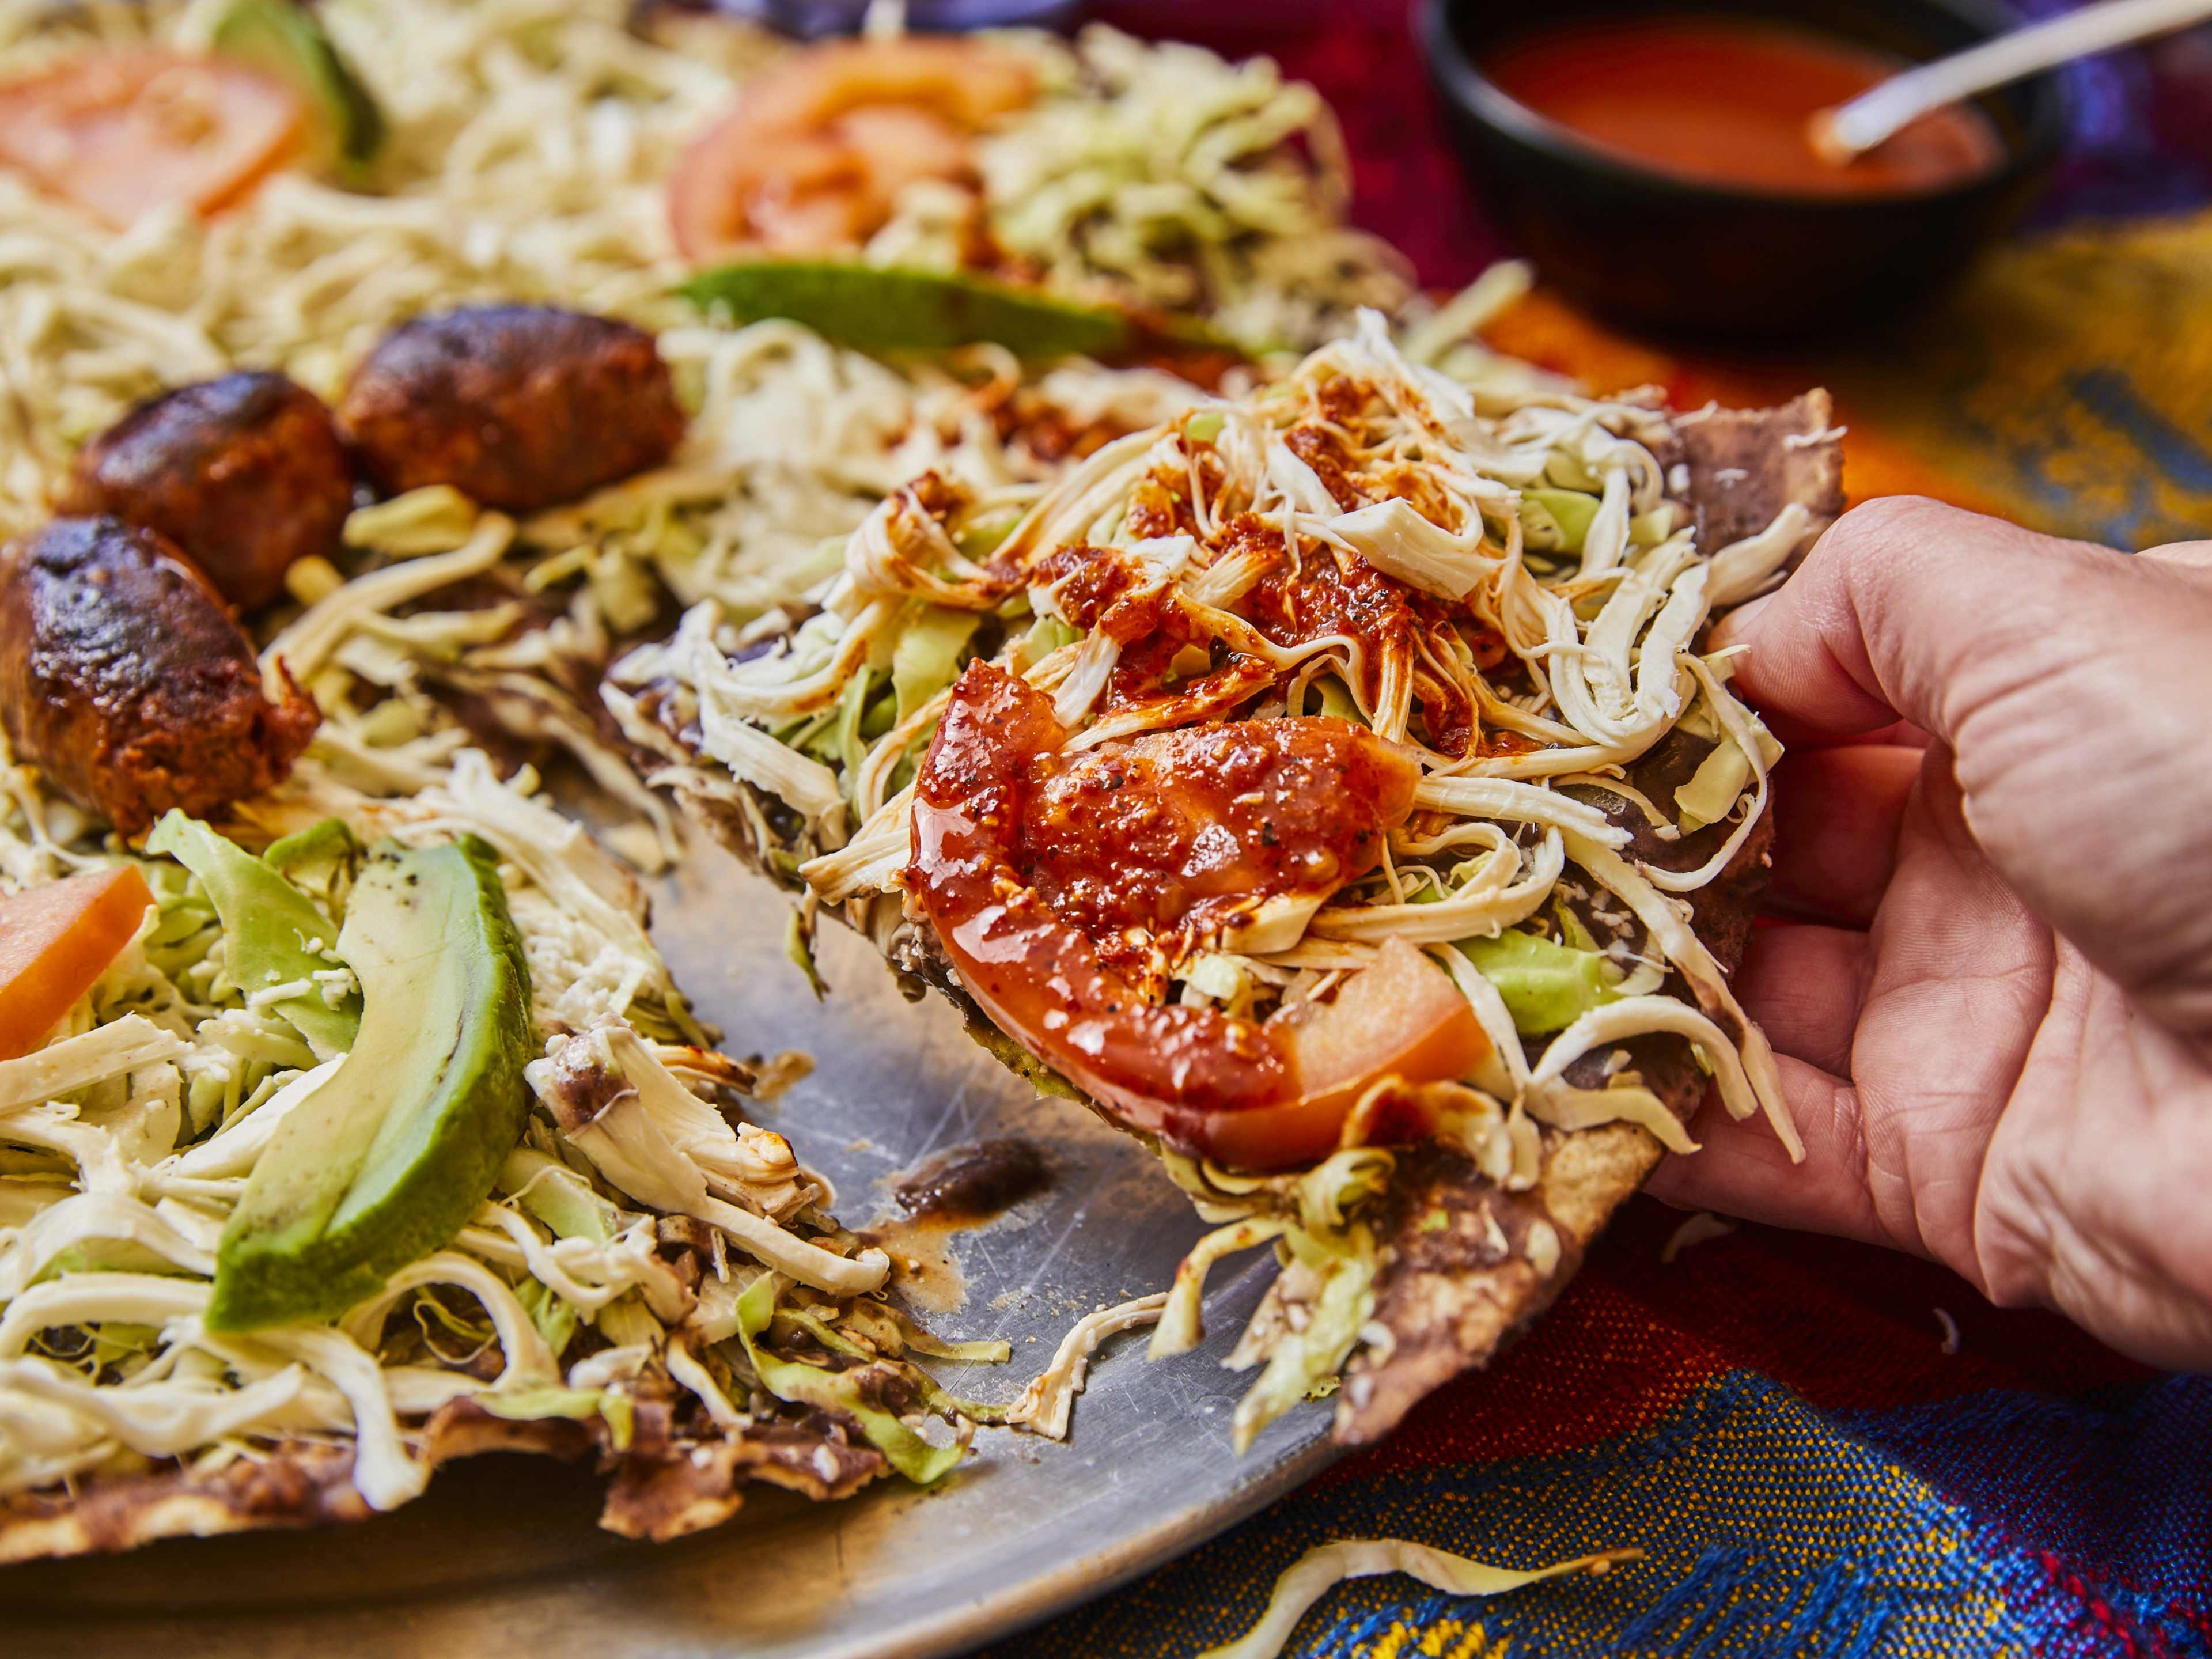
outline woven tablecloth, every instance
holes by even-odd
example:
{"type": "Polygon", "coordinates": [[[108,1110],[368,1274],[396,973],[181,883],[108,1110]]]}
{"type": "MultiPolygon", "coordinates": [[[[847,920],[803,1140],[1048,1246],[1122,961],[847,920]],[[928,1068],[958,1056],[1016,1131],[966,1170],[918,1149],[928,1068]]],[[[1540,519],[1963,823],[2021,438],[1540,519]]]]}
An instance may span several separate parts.
{"type": "MultiPolygon", "coordinates": [[[[1312,1545],[1340,1536],[1397,1535],[1519,1566],[1632,1543],[1649,1558],[1604,1577],[1555,1582],[1489,1602],[1449,1600],[1401,1577],[1358,1582],[1331,1594],[1298,1627],[1292,1653],[1392,1659],[1622,1656],[2212,1655],[2212,1378],[2157,1375],[2112,1356],[2054,1316],[1996,1310],[1944,1269],[1874,1249],[1750,1226],[1661,1261],[1680,1216],[1642,1199],[1625,1211],[1557,1307],[1517,1348],[1425,1401],[1396,1437],[1164,1570],[991,1651],[1080,1659],[1189,1653],[1238,1633],[1256,1617],[1274,1576],[1312,1545]]],[[[2212,533],[2212,33],[2071,71],[2073,146],[2033,225],[1933,312],[1874,338],[1784,362],[1685,357],[1610,336],[1540,295],[1498,327],[1497,342],[1607,388],[1657,380],[1682,404],[1758,401],[1822,380],[1839,396],[1852,494],[1928,492],[2056,531],[2130,546],[2212,533]]],[[[1276,57],[1336,106],[1356,155],[1359,220],[1409,252],[1427,284],[1458,284],[1503,252],[1447,153],[1400,4],[1221,1],[1206,9],[1146,0],[1104,9],[1123,27],[1276,57]]]]}

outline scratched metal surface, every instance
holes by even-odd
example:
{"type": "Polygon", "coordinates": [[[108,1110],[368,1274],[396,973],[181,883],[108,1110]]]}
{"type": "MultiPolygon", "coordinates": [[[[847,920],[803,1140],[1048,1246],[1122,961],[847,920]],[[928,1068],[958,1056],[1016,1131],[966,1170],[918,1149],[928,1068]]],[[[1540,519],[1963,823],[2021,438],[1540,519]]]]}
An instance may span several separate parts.
{"type": "MultiPolygon", "coordinates": [[[[168,1543],[129,1556],[0,1570],[0,1655],[58,1659],[253,1655],[258,1659],[663,1656],[838,1659],[954,1652],[1097,1594],[1239,1519],[1322,1466],[1327,1412],[1310,1405],[1275,1425],[1243,1460],[1228,1445],[1228,1419],[1245,1381],[1218,1365],[1273,1267],[1264,1254],[1224,1265],[1207,1301],[1209,1339],[1204,1352],[1150,1365],[1137,1333],[1103,1349],[1065,1446],[984,1431],[975,1464],[931,1495],[889,1484],[832,1506],[764,1491],[726,1528],[667,1547],[638,1546],[596,1530],[596,1486],[582,1470],[506,1456],[450,1468],[416,1504],[358,1528],[168,1543]]],[[[654,933],[672,965],[736,1054],[804,1048],[819,1068],[767,1115],[838,1186],[840,1216],[859,1224],[889,1207],[887,1179],[934,1150],[993,1135],[1025,1135],[1051,1150],[1058,1171],[1052,1188],[986,1230],[952,1239],[969,1288],[963,1308],[927,1319],[948,1336],[1006,1336],[1016,1351],[1009,1366],[946,1372],[952,1387],[981,1398],[1010,1398],[1045,1361],[1073,1319],[1096,1306],[1163,1286],[1200,1225],[1145,1154],[1071,1106],[1033,1099],[975,1048],[943,1005],[903,1003],[877,957],[841,929],[824,928],[822,959],[835,995],[817,1006],[781,952],[781,901],[720,854],[705,854],[658,896],[654,933]]]]}

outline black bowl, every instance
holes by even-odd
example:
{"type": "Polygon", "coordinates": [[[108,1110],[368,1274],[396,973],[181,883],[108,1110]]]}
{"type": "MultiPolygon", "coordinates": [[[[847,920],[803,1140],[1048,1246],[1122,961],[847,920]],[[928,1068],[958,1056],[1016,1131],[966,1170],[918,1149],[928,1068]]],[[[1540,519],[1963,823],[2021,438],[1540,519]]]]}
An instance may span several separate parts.
{"type": "Polygon", "coordinates": [[[1915,61],[1942,55],[2018,26],[2020,16],[1994,0],[1555,0],[1534,10],[1486,0],[1420,0],[1415,25],[1456,146],[1498,227],[1562,294],[1605,317],[1647,331],[1727,339],[1769,340],[1832,332],[1936,292],[1984,241],[2010,224],[2044,185],[2058,149],[2066,112],[2057,76],[2037,76],[1979,100],[2003,140],[2004,157],[1995,168],[1955,185],[1908,194],[1816,198],[1682,180],[1600,149],[1505,94],[1478,67],[1485,55],[1514,38],[1556,26],[1654,13],[1740,15],[1794,23],[1915,61]]]}

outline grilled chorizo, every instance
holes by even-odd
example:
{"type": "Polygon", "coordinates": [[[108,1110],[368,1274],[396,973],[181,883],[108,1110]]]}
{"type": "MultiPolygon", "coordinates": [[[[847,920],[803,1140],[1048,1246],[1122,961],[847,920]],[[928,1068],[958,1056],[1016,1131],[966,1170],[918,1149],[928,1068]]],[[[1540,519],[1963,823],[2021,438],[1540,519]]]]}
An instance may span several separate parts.
{"type": "Polygon", "coordinates": [[[230,603],[246,612],[267,605],[283,592],[285,570],[301,556],[334,552],[353,497],[349,465],[330,412],[319,399],[281,374],[240,372],[173,389],[141,404],[81,451],[57,507],[71,516],[109,515],[154,530],[177,544],[230,603]]]}
{"type": "Polygon", "coordinates": [[[495,305],[415,318],[389,332],[356,371],[341,401],[341,420],[365,466],[380,484],[395,492],[434,484],[450,484],[484,507],[525,514],[556,504],[665,461],[682,438],[684,422],[669,372],[649,334],[611,319],[542,307],[495,305]]]}
{"type": "Polygon", "coordinates": [[[252,644],[207,580],[160,533],[112,518],[64,518],[0,551],[0,720],[18,761],[36,765],[56,788],[131,836],[172,806],[203,817],[282,781],[319,723],[315,705],[285,678],[274,702],[265,693],[252,644]]]}

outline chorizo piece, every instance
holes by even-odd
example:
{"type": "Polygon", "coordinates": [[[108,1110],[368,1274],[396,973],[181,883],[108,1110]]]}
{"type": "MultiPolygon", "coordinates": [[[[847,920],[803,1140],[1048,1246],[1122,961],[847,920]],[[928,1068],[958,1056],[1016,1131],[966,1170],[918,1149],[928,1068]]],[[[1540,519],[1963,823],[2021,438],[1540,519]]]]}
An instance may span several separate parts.
{"type": "Polygon", "coordinates": [[[267,697],[252,645],[206,579],[161,534],[112,518],[61,519],[0,552],[0,720],[18,761],[37,765],[52,785],[129,836],[172,807],[204,817],[282,781],[319,724],[316,706],[285,678],[276,700],[267,697]]]}
{"type": "Polygon", "coordinates": [[[521,514],[538,511],[665,461],[683,435],[684,417],[652,335],[611,319],[542,307],[495,305],[415,318],[390,331],[356,369],[341,402],[341,420],[366,468],[383,487],[396,493],[434,484],[453,485],[482,506],[521,514]]]}
{"type": "Polygon", "coordinates": [[[281,374],[243,371],[173,389],[141,404],[81,451],[57,507],[72,517],[109,515],[158,532],[181,549],[225,598],[244,612],[257,610],[281,595],[286,569],[300,557],[335,552],[353,496],[349,465],[329,410],[319,398],[281,374]]]}

